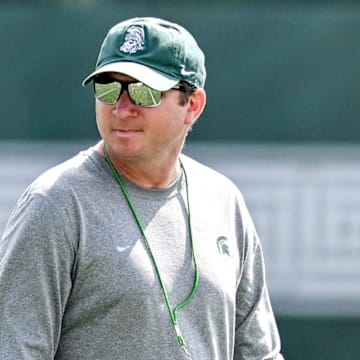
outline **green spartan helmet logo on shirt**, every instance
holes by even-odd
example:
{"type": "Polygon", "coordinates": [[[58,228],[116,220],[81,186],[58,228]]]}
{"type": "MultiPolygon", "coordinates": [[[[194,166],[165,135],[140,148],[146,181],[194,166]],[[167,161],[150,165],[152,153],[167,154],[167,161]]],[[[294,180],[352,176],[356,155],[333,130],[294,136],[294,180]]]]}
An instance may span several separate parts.
{"type": "Polygon", "coordinates": [[[218,237],[217,242],[218,249],[220,254],[226,254],[230,256],[229,248],[227,244],[227,238],[223,236],[219,236],[221,237],[218,237]]]}

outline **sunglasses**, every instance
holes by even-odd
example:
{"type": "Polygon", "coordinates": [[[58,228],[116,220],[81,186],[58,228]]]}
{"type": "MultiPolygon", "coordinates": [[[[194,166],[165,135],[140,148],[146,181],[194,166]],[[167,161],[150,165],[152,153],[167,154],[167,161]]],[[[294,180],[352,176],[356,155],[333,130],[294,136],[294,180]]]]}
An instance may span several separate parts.
{"type": "MultiPolygon", "coordinates": [[[[154,89],[138,81],[132,81],[128,82],[115,80],[109,77],[106,77],[96,77],[93,82],[94,88],[94,93],[97,99],[106,104],[113,105],[117,103],[123,91],[127,91],[130,100],[134,105],[142,107],[153,107],[158,106],[161,102],[163,92],[154,89]]],[[[180,85],[177,85],[171,89],[181,89],[180,85]]]]}

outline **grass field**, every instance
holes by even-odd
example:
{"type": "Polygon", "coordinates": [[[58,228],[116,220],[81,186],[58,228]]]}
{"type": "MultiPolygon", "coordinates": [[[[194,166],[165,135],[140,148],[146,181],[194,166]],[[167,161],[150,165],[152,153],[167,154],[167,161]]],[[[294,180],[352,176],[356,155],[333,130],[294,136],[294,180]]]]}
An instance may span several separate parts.
{"type": "Polygon", "coordinates": [[[355,360],[360,359],[360,347],[358,342],[360,337],[360,318],[324,317],[278,317],[278,325],[282,340],[283,350],[282,352],[286,360],[355,360]]]}

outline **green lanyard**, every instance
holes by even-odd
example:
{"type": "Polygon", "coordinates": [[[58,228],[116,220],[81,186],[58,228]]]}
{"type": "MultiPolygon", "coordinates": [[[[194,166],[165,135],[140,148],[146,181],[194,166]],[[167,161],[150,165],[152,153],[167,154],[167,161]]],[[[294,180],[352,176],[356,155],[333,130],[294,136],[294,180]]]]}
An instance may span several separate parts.
{"type": "Polygon", "coordinates": [[[180,162],[184,174],[186,190],[187,212],[188,227],[191,249],[192,258],[194,265],[194,280],[192,289],[187,298],[173,309],[170,303],[169,297],[165,287],[153,252],[150,246],[150,244],[145,233],[144,227],[139,217],[133,204],[124,182],[120,175],[113,164],[109,156],[105,142],[103,140],[103,149],[106,160],[115,178],[118,183],[127,202],[131,210],[135,220],[143,237],[146,247],[148,251],[157,275],[161,288],[166,305],[169,313],[170,319],[175,329],[177,335],[177,339],[180,346],[186,345],[185,343],[178,324],[177,315],[178,311],[189,303],[193,298],[197,289],[199,277],[197,265],[195,257],[192,234],[190,208],[189,196],[188,181],[186,173],[182,163],[180,162]]]}

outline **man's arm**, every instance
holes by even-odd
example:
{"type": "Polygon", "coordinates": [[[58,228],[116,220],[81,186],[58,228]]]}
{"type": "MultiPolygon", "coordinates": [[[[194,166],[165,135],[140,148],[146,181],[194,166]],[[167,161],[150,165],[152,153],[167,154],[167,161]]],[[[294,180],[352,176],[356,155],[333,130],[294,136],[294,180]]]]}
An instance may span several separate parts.
{"type": "Polygon", "coordinates": [[[26,194],[20,200],[11,215],[0,243],[0,359],[53,359],[55,354],[60,336],[62,316],[71,287],[71,274],[74,257],[73,247],[68,240],[65,225],[56,206],[42,195],[37,194],[33,195],[26,194]]]}
{"type": "Polygon", "coordinates": [[[260,242],[255,231],[251,226],[245,234],[244,239],[244,251],[242,275],[240,281],[237,292],[236,327],[236,332],[234,360],[283,360],[280,350],[280,340],[273,312],[269,298],[266,282],[263,255],[260,242]]]}

